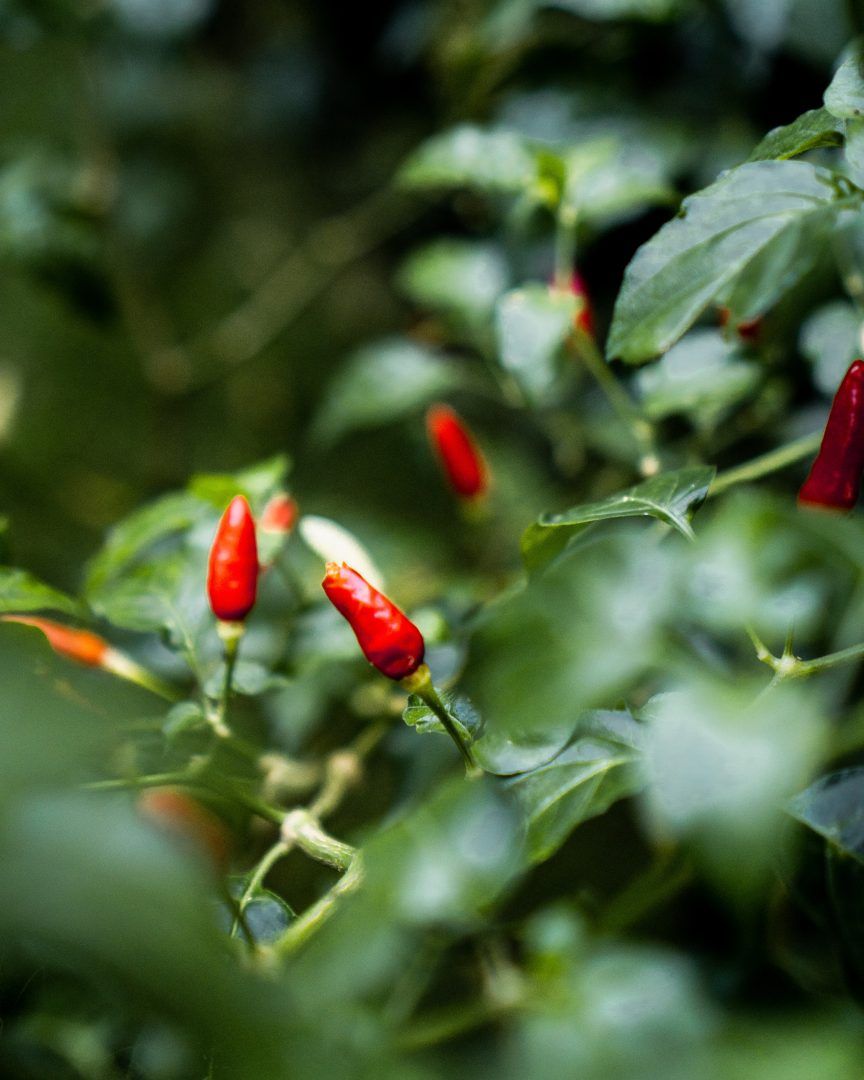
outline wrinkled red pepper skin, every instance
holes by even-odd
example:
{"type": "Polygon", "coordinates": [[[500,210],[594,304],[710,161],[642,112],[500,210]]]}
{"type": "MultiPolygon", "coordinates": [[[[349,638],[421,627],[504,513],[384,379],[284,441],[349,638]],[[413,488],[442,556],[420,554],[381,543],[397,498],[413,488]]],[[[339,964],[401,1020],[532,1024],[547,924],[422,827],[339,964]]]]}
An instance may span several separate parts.
{"type": "Polygon", "coordinates": [[[266,505],[259,521],[261,529],[266,532],[279,533],[290,533],[294,526],[299,515],[297,503],[287,493],[280,493],[272,497],[266,505]]]}
{"type": "Polygon", "coordinates": [[[484,495],[488,488],[488,472],[485,461],[469,429],[455,411],[448,406],[438,404],[430,407],[427,413],[427,429],[430,441],[452,488],[459,497],[465,499],[475,499],[484,495]]]}
{"type": "Polygon", "coordinates": [[[849,368],[834,398],[819,451],[808,476],[798,495],[799,504],[842,510],[850,510],[857,502],[864,461],[864,361],[857,359],[849,368]]]}
{"type": "Polygon", "coordinates": [[[111,647],[103,638],[89,631],[76,629],[41,617],[18,615],[3,615],[3,621],[18,623],[35,627],[43,633],[52,649],[60,655],[89,667],[103,667],[111,647]]]}
{"type": "Polygon", "coordinates": [[[349,623],[367,660],[379,671],[390,679],[399,680],[414,673],[423,662],[425,649],[424,639],[419,629],[385,596],[368,583],[360,574],[346,565],[332,562],[327,564],[323,588],[330,601],[349,623]]]}
{"type": "Polygon", "coordinates": [[[208,598],[214,615],[223,622],[242,622],[255,604],[259,569],[254,519],[245,497],[238,495],[232,500],[221,519],[210,552],[207,583],[208,598]]]}
{"type": "Polygon", "coordinates": [[[571,279],[570,290],[580,303],[580,307],[575,317],[575,327],[593,338],[596,330],[593,308],[584,279],[578,271],[574,271],[571,279]]]}

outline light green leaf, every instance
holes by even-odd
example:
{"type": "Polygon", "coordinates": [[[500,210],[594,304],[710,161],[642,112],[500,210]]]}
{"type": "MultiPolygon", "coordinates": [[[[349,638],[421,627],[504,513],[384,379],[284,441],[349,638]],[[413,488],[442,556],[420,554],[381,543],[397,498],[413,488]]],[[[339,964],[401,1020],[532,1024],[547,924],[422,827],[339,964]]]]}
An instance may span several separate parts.
{"type": "Polygon", "coordinates": [[[775,282],[761,265],[759,304],[767,308],[789,284],[790,266],[784,261],[792,253],[806,253],[809,268],[825,235],[843,206],[835,177],[831,172],[800,161],[763,161],[740,165],[705,190],[686,199],[679,214],[641,247],[627,269],[617,301],[607,348],[608,355],[638,364],[665,351],[690,327],[707,305],[725,290],[771,245],[769,264],[785,273],[775,282]]]}
{"type": "MultiPolygon", "coordinates": [[[[438,694],[456,728],[469,746],[482,732],[482,720],[468,700],[460,696],[455,696],[439,689],[438,694]]],[[[403,721],[409,726],[414,727],[419,734],[433,732],[447,734],[443,724],[425,702],[418,695],[411,694],[402,713],[403,721]]]]}
{"type": "Polygon", "coordinates": [[[196,496],[186,492],[177,492],[163,496],[127,517],[111,530],[103,546],[89,564],[85,585],[85,596],[97,592],[113,579],[121,576],[157,542],[187,530],[211,514],[210,508],[196,496]]]}
{"type": "Polygon", "coordinates": [[[576,535],[589,526],[600,521],[638,516],[654,517],[669,524],[689,539],[695,539],[689,520],[691,513],[703,502],[716,471],[712,466],[699,466],[664,473],[644,481],[631,488],[594,503],[584,504],[558,514],[544,514],[525,531],[522,540],[522,554],[527,566],[532,570],[544,566],[576,535]]]}
{"type": "Polygon", "coordinates": [[[586,731],[552,760],[507,782],[507,787],[517,795],[526,817],[529,857],[535,862],[545,860],[557,850],[573,829],[584,821],[603,813],[616,801],[640,790],[644,779],[636,766],[641,733],[639,724],[627,713],[611,714],[615,725],[603,725],[601,714],[587,714],[577,730],[586,731]],[[621,733],[622,725],[633,729],[621,733]],[[591,730],[593,716],[596,733],[591,730]]]}
{"type": "Polygon", "coordinates": [[[566,178],[561,205],[571,208],[579,221],[608,224],[653,204],[676,202],[677,195],[666,179],[666,162],[660,152],[644,143],[606,137],[580,145],[564,156],[566,178]]]}
{"type": "Polygon", "coordinates": [[[557,373],[557,362],[561,349],[572,328],[577,305],[575,297],[568,293],[538,284],[530,284],[508,293],[499,300],[496,313],[496,334],[501,364],[518,382],[528,396],[540,402],[547,396],[555,381],[557,373]]]}
{"type": "Polygon", "coordinates": [[[10,567],[0,567],[0,612],[6,613],[27,612],[46,610],[78,616],[82,614],[82,604],[78,601],[62,592],[44,583],[27,571],[10,567]]]}
{"type": "Polygon", "coordinates": [[[571,12],[584,18],[601,21],[624,19],[638,19],[648,21],[664,21],[684,9],[690,0],[552,0],[544,6],[556,7],[571,12]]]}
{"type": "Polygon", "coordinates": [[[496,301],[509,285],[509,270],[501,251],[496,245],[455,239],[442,239],[427,245],[412,254],[400,270],[399,281],[402,288],[415,303],[455,319],[462,325],[471,328],[482,326],[490,316],[496,301]]]}
{"type": "Polygon", "coordinates": [[[517,192],[528,188],[535,179],[537,170],[534,156],[523,139],[513,132],[462,125],[427,140],[403,165],[397,177],[397,183],[410,188],[445,188],[474,187],[491,192],[517,192]]]}
{"type": "Polygon", "coordinates": [[[774,160],[786,160],[800,155],[808,151],[821,148],[841,146],[843,142],[843,123],[824,108],[819,108],[806,112],[790,123],[773,129],[763,138],[750,155],[747,161],[774,160]]]}
{"type": "Polygon", "coordinates": [[[862,320],[853,304],[848,301],[838,300],[818,308],[802,325],[799,341],[801,353],[814,365],[813,378],[818,389],[827,396],[833,396],[844,374],[861,349],[862,320]]]}
{"type": "Polygon", "coordinates": [[[713,428],[730,409],[749,395],[759,383],[762,375],[758,366],[740,359],[735,347],[726,342],[717,330],[697,329],[678,342],[660,361],[639,371],[636,380],[644,412],[653,420],[680,413],[688,414],[700,428],[713,428]]]}
{"type": "Polygon", "coordinates": [[[843,119],[847,119],[864,116],[864,42],[859,38],[847,48],[841,63],[824,95],[825,108],[834,116],[843,119]]]}
{"type": "Polygon", "coordinates": [[[353,431],[374,427],[403,417],[459,387],[464,382],[464,376],[457,366],[432,350],[402,339],[391,339],[364,348],[350,357],[333,381],[315,422],[315,432],[320,439],[330,443],[353,431]]]}

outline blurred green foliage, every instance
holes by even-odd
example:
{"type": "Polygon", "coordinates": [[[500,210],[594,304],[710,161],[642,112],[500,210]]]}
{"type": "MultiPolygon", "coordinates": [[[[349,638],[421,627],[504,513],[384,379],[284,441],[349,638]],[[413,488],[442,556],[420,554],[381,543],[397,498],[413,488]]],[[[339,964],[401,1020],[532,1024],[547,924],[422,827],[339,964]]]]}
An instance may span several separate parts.
{"type": "Polygon", "coordinates": [[[33,626],[0,623],[0,1074],[21,1080],[352,1077],[713,1078],[858,1078],[864,1063],[864,773],[859,643],[864,639],[864,528],[860,514],[842,518],[797,511],[793,501],[837,384],[860,346],[864,289],[860,115],[864,11],[842,0],[393,0],[360,10],[199,0],[0,0],[0,555],[0,613],[34,612],[98,630],[147,676],[142,687],[56,656],[33,626]],[[323,559],[361,565],[421,626],[443,714],[372,672],[319,587],[323,559]],[[225,701],[225,658],[204,591],[208,551],[221,509],[241,491],[257,514],[287,490],[301,510],[291,535],[259,532],[264,572],[225,701]],[[444,485],[422,427],[427,405],[450,401],[473,427],[493,482],[484,506],[461,506],[444,485]],[[228,865],[214,866],[198,836],[160,828],[142,812],[138,789],[171,787],[197,799],[227,837],[228,865]],[[580,303],[568,286],[577,265],[587,282],[598,335],[572,328],[580,303]],[[485,775],[467,780],[444,724],[458,731],[485,775]]]}

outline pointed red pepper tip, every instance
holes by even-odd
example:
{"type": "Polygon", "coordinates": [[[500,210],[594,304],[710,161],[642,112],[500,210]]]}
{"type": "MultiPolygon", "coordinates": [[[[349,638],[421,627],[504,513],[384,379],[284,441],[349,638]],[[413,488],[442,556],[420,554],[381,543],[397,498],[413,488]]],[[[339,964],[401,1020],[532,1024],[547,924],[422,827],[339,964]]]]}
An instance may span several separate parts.
{"type": "Polygon", "coordinates": [[[798,495],[798,503],[802,506],[841,511],[851,510],[857,501],[864,463],[864,361],[857,359],[850,366],[834,397],[819,452],[807,478],[798,495]]]}
{"type": "Polygon", "coordinates": [[[41,617],[7,614],[0,617],[3,621],[32,626],[40,630],[45,636],[51,648],[58,654],[89,667],[104,667],[106,659],[111,651],[111,646],[101,637],[89,631],[73,628],[41,617]]]}
{"type": "Polygon", "coordinates": [[[423,662],[425,646],[421,632],[390,600],[371,585],[358,573],[345,563],[327,562],[322,586],[330,601],[349,623],[367,660],[384,675],[398,681],[414,673],[423,662]]]}
{"type": "Polygon", "coordinates": [[[427,411],[427,430],[431,444],[439,460],[451,487],[461,499],[479,499],[488,491],[489,483],[488,469],[484,458],[470,430],[458,414],[449,406],[442,404],[433,404],[427,411]]]}
{"type": "Polygon", "coordinates": [[[259,570],[254,518],[244,495],[234,497],[219,522],[209,557],[207,588],[211,608],[215,616],[223,622],[239,622],[245,620],[255,603],[259,570]]]}

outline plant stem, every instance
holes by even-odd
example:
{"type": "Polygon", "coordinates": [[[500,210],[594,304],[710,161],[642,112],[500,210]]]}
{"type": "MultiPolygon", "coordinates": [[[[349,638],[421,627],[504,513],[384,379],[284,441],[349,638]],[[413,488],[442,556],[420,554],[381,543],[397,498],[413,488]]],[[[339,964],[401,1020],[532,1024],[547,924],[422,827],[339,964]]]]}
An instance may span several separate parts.
{"type": "Polygon", "coordinates": [[[821,442],[822,431],[807,435],[758,457],[742,465],[728,470],[716,476],[708,490],[708,498],[713,497],[740,483],[752,481],[780,470],[816,452],[821,442]]]}
{"type": "Polygon", "coordinates": [[[764,645],[752,629],[748,627],[748,633],[755,647],[757,658],[773,670],[777,679],[807,678],[838,666],[864,658],[864,644],[857,644],[842,650],[809,660],[803,660],[793,655],[788,646],[780,657],[774,656],[764,645]]]}
{"type": "Polygon", "coordinates": [[[418,695],[441,722],[445,730],[456,745],[465,763],[468,776],[474,778],[482,775],[482,771],[476,763],[470,750],[440,697],[432,682],[431,673],[427,665],[423,664],[412,675],[400,681],[402,685],[408,692],[418,695]]]}
{"type": "Polygon", "coordinates": [[[355,852],[343,876],[325,895],[289,926],[274,946],[277,955],[286,956],[294,952],[311,937],[332,914],[341,897],[356,891],[363,881],[363,868],[360,854],[355,852]]]}
{"type": "Polygon", "coordinates": [[[278,860],[288,853],[289,849],[282,838],[270,847],[261,858],[250,875],[246,886],[237,903],[237,910],[231,932],[231,936],[234,937],[240,925],[243,914],[250,901],[261,886],[269,871],[278,860]]]}
{"type": "Polygon", "coordinates": [[[136,777],[124,778],[115,778],[89,782],[81,785],[81,790],[94,791],[128,790],[132,789],[176,785],[189,785],[190,781],[188,774],[179,772],[167,772],[136,777]]]}
{"type": "Polygon", "coordinates": [[[310,809],[298,808],[285,813],[281,826],[281,838],[290,850],[295,844],[314,859],[343,872],[348,869],[357,853],[355,848],[338,840],[326,833],[310,809]]]}
{"type": "Polygon", "coordinates": [[[592,336],[576,328],[570,337],[574,351],[606,397],[610,405],[620,420],[631,432],[640,449],[641,457],[639,465],[641,474],[646,478],[660,472],[661,464],[656,448],[653,428],[615,376],[600,353],[592,336]]]}
{"type": "Polygon", "coordinates": [[[245,630],[244,623],[238,623],[219,621],[217,625],[217,631],[223,643],[224,675],[222,688],[215,712],[208,709],[208,719],[216,734],[221,738],[232,738],[232,732],[226,721],[228,702],[230,697],[233,675],[239,648],[239,643],[245,630]]]}
{"type": "Polygon", "coordinates": [[[577,215],[575,209],[571,206],[562,205],[559,210],[555,235],[555,265],[554,274],[556,287],[560,290],[569,292],[575,263],[577,215]]]}

